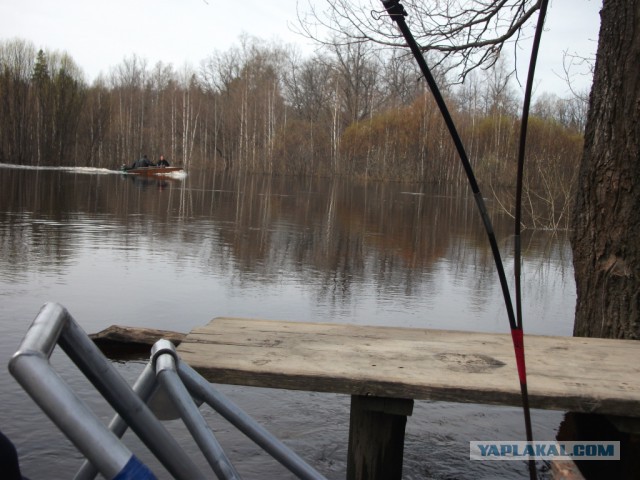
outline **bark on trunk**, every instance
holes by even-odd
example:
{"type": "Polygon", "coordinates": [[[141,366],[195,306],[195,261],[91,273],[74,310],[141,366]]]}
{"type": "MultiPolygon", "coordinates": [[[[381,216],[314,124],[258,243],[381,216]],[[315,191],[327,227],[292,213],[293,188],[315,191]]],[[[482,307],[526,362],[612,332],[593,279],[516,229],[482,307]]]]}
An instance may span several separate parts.
{"type": "Polygon", "coordinates": [[[585,136],[585,145],[580,175],[572,238],[577,296],[574,335],[619,338],[640,339],[640,66],[640,0],[604,0],[601,16],[601,29],[585,136]]]}

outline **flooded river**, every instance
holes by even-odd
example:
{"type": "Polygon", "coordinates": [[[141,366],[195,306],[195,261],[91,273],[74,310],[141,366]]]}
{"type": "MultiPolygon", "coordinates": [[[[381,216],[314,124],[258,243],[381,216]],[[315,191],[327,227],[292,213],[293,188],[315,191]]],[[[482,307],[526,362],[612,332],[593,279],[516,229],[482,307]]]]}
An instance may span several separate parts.
{"type": "MultiPolygon", "coordinates": [[[[5,366],[0,376],[0,429],[16,443],[24,475],[32,479],[71,478],[81,463],[81,456],[9,375],[6,366],[43,302],[55,301],[64,305],[88,334],[113,324],[150,327],[186,332],[220,315],[301,321],[330,322],[507,333],[509,329],[492,257],[472,198],[463,191],[433,191],[427,186],[377,183],[359,184],[338,180],[277,177],[229,177],[194,171],[180,178],[140,179],[98,169],[27,169],[0,165],[0,329],[0,360],[5,366]]],[[[410,479],[527,478],[526,466],[517,462],[470,462],[469,440],[523,440],[522,411],[517,408],[418,401],[407,425],[404,477],[410,479]]],[[[345,478],[348,435],[349,398],[341,395],[223,386],[222,390],[328,478],[345,478]]],[[[570,247],[564,234],[526,231],[523,240],[524,327],[526,334],[571,335],[575,297],[570,247]]],[[[291,478],[286,471],[207,408],[204,414],[244,478],[291,478]]],[[[58,371],[105,422],[113,413],[60,350],[51,358],[58,371]]],[[[492,215],[508,275],[513,275],[511,221],[497,210],[492,215]]],[[[535,439],[553,440],[564,413],[534,410],[533,417],[535,439]]],[[[127,434],[124,441],[163,478],[169,477],[134,436],[127,434]]],[[[131,384],[145,365],[140,361],[114,363],[131,384]]],[[[188,446],[191,441],[179,422],[170,422],[169,429],[188,446]]]]}

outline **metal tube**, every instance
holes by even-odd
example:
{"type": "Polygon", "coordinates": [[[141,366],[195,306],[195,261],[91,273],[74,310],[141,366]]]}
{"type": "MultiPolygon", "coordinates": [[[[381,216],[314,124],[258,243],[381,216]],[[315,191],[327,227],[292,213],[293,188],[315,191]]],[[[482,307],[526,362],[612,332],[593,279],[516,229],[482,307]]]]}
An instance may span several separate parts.
{"type": "MultiPolygon", "coordinates": [[[[133,391],[140,397],[143,402],[147,403],[152,394],[157,386],[155,373],[155,369],[151,361],[149,361],[133,386],[133,391]]],[[[89,460],[85,460],[76,474],[73,480],[93,480],[98,474],[97,470],[89,460]]],[[[128,428],[128,425],[120,415],[116,413],[109,424],[109,430],[115,434],[118,438],[122,437],[128,428]]]]}
{"type": "Polygon", "coordinates": [[[226,419],[289,470],[301,479],[318,480],[325,478],[289,448],[225,396],[217,390],[206,380],[188,365],[183,362],[178,362],[178,374],[191,394],[206,402],[226,419]]]}
{"type": "Polygon", "coordinates": [[[31,351],[40,352],[44,357],[49,358],[65,325],[70,320],[70,315],[64,307],[55,303],[48,303],[43,306],[26,333],[16,355],[23,351],[31,351]]]}
{"type": "Polygon", "coordinates": [[[65,326],[59,339],[59,344],[68,355],[103,396],[120,415],[175,478],[189,480],[205,478],[198,468],[185,452],[180,445],[169,433],[153,414],[147,406],[133,391],[127,383],[73,319],[69,316],[70,320],[65,326]]]}
{"type": "Polygon", "coordinates": [[[240,478],[239,474],[234,467],[200,413],[190,394],[180,380],[176,370],[176,356],[174,346],[168,340],[159,340],[153,347],[153,359],[155,363],[158,381],[167,391],[181,417],[207,460],[218,477],[223,480],[240,478]]]}
{"type": "Polygon", "coordinates": [[[133,454],[121,443],[117,437],[104,426],[84,403],[73,392],[41,354],[33,352],[18,352],[9,363],[9,371],[45,413],[71,441],[92,463],[106,479],[113,478],[127,465],[133,454]]]}
{"type": "MultiPolygon", "coordinates": [[[[130,426],[176,479],[205,478],[189,457],[155,417],[145,403],[158,385],[153,377],[152,361],[148,364],[132,390],[74,320],[64,307],[51,303],[45,305],[34,321],[19,349],[9,364],[10,371],[46,413],[106,478],[112,478],[130,465],[139,463],[113,433],[106,429],[87,407],[74,394],[52,368],[47,360],[57,342],[91,382],[119,414],[112,420],[110,427],[121,436],[130,426]]],[[[157,361],[158,378],[172,395],[176,408],[218,475],[223,479],[240,477],[226,457],[215,437],[202,418],[189,392],[197,398],[205,401],[299,478],[308,479],[320,479],[324,478],[292,451],[206,381],[189,366],[179,361],[173,343],[163,340],[154,345],[153,356],[157,361]]],[[[90,475],[93,467],[84,473],[82,468],[78,475],[90,475]]]]}

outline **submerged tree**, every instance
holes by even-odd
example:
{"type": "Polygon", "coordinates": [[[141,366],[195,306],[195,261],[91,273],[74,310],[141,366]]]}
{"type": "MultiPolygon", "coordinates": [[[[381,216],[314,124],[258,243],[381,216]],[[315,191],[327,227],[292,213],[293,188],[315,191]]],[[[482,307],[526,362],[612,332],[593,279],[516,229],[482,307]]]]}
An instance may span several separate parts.
{"type": "MultiPolygon", "coordinates": [[[[577,304],[574,335],[640,338],[640,244],[637,240],[640,227],[640,133],[639,129],[640,77],[636,61],[640,54],[640,0],[604,0],[596,65],[587,121],[586,134],[577,198],[574,210],[572,241],[577,289],[577,304]]],[[[408,0],[403,2],[410,14],[408,21],[424,51],[435,55],[440,62],[458,70],[462,77],[479,66],[494,65],[506,42],[519,40],[528,19],[540,8],[540,0],[507,0],[496,2],[473,0],[448,0],[440,2],[428,2],[424,0],[408,0]]],[[[344,0],[325,0],[326,9],[311,9],[311,14],[300,18],[301,30],[313,38],[318,24],[339,33],[344,42],[360,42],[372,40],[384,46],[405,46],[400,36],[386,19],[382,21],[370,12],[382,11],[381,4],[374,0],[365,5],[344,0]]]]}

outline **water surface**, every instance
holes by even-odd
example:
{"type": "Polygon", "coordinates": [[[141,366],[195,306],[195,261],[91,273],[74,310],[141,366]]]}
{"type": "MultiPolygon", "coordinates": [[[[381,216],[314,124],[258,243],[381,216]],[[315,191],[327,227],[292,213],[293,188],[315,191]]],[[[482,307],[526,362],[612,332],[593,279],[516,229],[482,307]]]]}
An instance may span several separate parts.
{"type": "MultiPolygon", "coordinates": [[[[508,324],[491,254],[473,200],[464,192],[434,191],[424,186],[379,183],[357,184],[341,180],[258,177],[231,178],[192,171],[185,178],[139,179],[99,169],[31,169],[2,166],[0,170],[0,328],[0,360],[6,364],[44,301],[61,302],[89,334],[113,324],[151,327],[187,332],[217,316],[233,316],[508,333],[508,324]]],[[[515,462],[469,462],[469,440],[524,438],[521,409],[419,401],[408,422],[405,455],[405,478],[525,478],[527,468],[515,462]]],[[[340,395],[222,386],[227,394],[330,478],[345,478],[349,399],[340,395]]],[[[571,335],[575,296],[570,249],[566,236],[546,232],[525,232],[523,259],[525,332],[534,334],[571,335]]],[[[71,478],[81,462],[79,454],[18,386],[5,368],[0,377],[2,403],[1,428],[18,446],[24,473],[34,479],[51,477],[51,465],[55,463],[56,478],[71,478]]],[[[206,415],[240,472],[248,478],[287,478],[286,473],[212,413],[206,415]]],[[[103,419],[112,413],[60,351],[54,353],[53,363],[103,419]]],[[[509,277],[512,273],[510,220],[497,211],[491,212],[509,277]]],[[[537,439],[553,439],[563,413],[534,411],[534,432],[537,439]]],[[[132,383],[144,366],[139,362],[115,364],[132,383]]],[[[133,436],[126,440],[146,461],[153,462],[133,436]]],[[[170,426],[179,438],[187,437],[178,423],[170,426]]]]}

